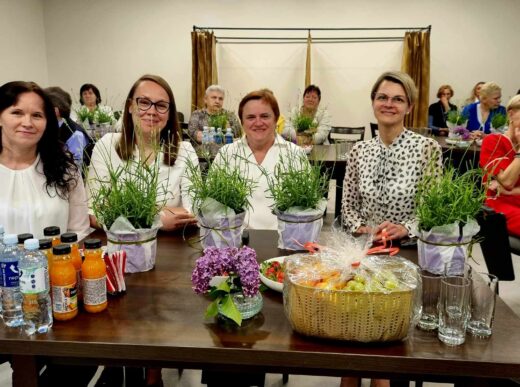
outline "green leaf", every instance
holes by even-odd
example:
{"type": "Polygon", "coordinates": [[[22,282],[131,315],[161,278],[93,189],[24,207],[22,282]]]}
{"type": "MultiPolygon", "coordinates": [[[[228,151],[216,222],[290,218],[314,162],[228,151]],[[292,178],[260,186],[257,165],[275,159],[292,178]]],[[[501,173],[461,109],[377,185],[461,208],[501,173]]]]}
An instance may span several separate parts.
{"type": "Polygon", "coordinates": [[[220,306],[221,308],[220,312],[221,314],[237,323],[240,327],[242,321],[242,317],[236,306],[233,301],[232,297],[228,294],[222,298],[220,302],[220,306]]]}
{"type": "Polygon", "coordinates": [[[205,315],[205,318],[209,318],[217,316],[218,312],[218,304],[220,301],[220,299],[216,299],[207,307],[205,315]]]}

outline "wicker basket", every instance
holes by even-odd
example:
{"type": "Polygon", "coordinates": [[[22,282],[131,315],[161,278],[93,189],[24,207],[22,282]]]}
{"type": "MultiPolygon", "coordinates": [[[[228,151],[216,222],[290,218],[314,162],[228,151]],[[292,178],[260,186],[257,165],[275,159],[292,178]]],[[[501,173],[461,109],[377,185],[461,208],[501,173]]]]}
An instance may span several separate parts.
{"type": "Polygon", "coordinates": [[[285,313],[294,330],[304,335],[335,339],[363,342],[380,342],[401,340],[407,336],[410,325],[413,309],[415,289],[389,292],[363,292],[336,290],[327,290],[296,284],[286,277],[284,285],[284,305],[285,313]]]}

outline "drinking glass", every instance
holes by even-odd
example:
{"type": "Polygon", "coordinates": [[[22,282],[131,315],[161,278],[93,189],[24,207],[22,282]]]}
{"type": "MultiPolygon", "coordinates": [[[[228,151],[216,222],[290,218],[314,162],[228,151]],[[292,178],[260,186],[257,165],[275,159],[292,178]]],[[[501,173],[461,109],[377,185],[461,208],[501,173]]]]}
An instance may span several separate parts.
{"type": "Polygon", "coordinates": [[[424,269],[420,271],[422,283],[422,307],[421,316],[417,326],[424,330],[435,330],[438,326],[438,318],[439,314],[438,309],[438,305],[440,289],[441,276],[433,274],[424,269]]]}
{"type": "Polygon", "coordinates": [[[453,261],[445,264],[445,270],[444,275],[449,277],[452,276],[461,276],[470,280],[472,279],[472,267],[468,263],[460,261],[453,261]]]}
{"type": "Polygon", "coordinates": [[[335,143],[336,155],[336,159],[341,160],[345,160],[351,147],[351,143],[345,140],[336,140],[335,143]]]}
{"type": "Polygon", "coordinates": [[[453,276],[446,276],[441,278],[440,292],[439,309],[438,338],[443,342],[449,345],[459,345],[464,343],[465,339],[467,323],[470,315],[471,286],[471,282],[468,278],[453,276]]]}
{"type": "Polygon", "coordinates": [[[489,337],[492,333],[492,326],[494,315],[496,299],[496,293],[498,285],[498,278],[494,275],[487,273],[478,273],[479,275],[474,278],[472,282],[472,287],[471,316],[469,320],[467,329],[472,334],[479,337],[489,337]]]}

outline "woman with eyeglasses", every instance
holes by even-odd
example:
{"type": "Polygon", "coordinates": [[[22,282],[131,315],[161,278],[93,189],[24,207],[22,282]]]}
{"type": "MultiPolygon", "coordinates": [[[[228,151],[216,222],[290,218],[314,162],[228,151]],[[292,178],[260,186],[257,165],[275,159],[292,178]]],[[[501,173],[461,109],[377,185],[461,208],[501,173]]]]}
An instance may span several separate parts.
{"type": "MultiPolygon", "coordinates": [[[[89,190],[96,190],[97,182],[108,176],[107,163],[116,168],[132,158],[139,158],[149,163],[159,162],[159,180],[167,185],[167,196],[166,206],[161,213],[162,229],[167,231],[179,229],[186,225],[195,224],[196,220],[191,211],[191,202],[185,189],[188,183],[185,174],[187,159],[198,166],[198,157],[189,142],[181,141],[174,97],[171,89],[166,81],[157,75],[144,75],[136,81],[130,90],[124,107],[122,133],[108,133],[96,143],[92,155],[88,181],[89,190]]],[[[97,220],[91,214],[91,225],[97,226],[97,220]]]]}
{"type": "Polygon", "coordinates": [[[432,129],[432,133],[436,135],[448,135],[448,128],[446,120],[449,111],[457,111],[457,106],[450,103],[450,99],[454,96],[454,91],[450,85],[443,85],[439,87],[437,94],[438,101],[430,105],[428,111],[428,127],[432,129]]]}

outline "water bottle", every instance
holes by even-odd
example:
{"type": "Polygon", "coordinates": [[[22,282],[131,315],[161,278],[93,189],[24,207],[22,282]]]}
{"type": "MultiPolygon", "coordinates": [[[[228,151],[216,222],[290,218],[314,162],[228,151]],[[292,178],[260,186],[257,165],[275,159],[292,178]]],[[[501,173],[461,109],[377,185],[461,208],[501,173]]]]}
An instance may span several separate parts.
{"type": "Polygon", "coordinates": [[[215,143],[218,144],[222,144],[223,142],[223,136],[222,129],[220,128],[218,128],[215,134],[215,143]]]}
{"type": "Polygon", "coordinates": [[[207,126],[205,126],[203,127],[202,136],[202,144],[205,145],[209,143],[209,130],[207,126]]]}
{"type": "MultiPolygon", "coordinates": [[[[3,225],[0,225],[0,254],[1,254],[4,248],[3,240],[4,236],[4,229],[3,225]]],[[[2,308],[1,297],[2,291],[0,286],[0,319],[2,319],[2,308]]]]}
{"type": "Polygon", "coordinates": [[[23,323],[22,304],[22,296],[20,292],[19,281],[19,274],[18,267],[20,256],[20,251],[17,245],[18,239],[16,234],[7,234],[4,238],[5,247],[0,256],[0,286],[2,289],[2,296],[1,300],[2,306],[4,323],[9,327],[14,327],[19,326],[23,323]]]}
{"type": "Polygon", "coordinates": [[[46,333],[52,325],[52,304],[50,296],[50,287],[47,257],[39,250],[39,241],[36,239],[27,239],[24,243],[25,252],[22,256],[19,263],[20,281],[20,289],[23,298],[22,305],[24,330],[29,335],[36,333],[46,333]]]}
{"type": "Polygon", "coordinates": [[[229,126],[226,130],[225,139],[225,144],[229,144],[233,143],[233,135],[232,130],[229,126]]]}
{"type": "Polygon", "coordinates": [[[215,136],[216,132],[215,131],[215,127],[211,127],[209,133],[209,139],[208,143],[215,143],[215,136]]]}

